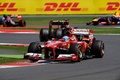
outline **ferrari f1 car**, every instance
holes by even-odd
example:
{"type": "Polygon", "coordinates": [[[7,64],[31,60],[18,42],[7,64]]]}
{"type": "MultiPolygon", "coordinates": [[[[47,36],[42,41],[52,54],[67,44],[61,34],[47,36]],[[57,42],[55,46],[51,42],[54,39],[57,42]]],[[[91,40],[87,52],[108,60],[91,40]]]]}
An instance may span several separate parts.
{"type": "Polygon", "coordinates": [[[120,18],[119,17],[111,16],[106,16],[108,17],[103,17],[95,18],[90,22],[86,23],[86,25],[120,25],[120,18]]]}
{"type": "Polygon", "coordinates": [[[42,44],[41,46],[40,42],[34,42],[30,43],[30,45],[28,47],[28,52],[24,55],[24,59],[30,59],[28,60],[35,62],[33,61],[44,60],[42,59],[47,60],[51,60],[62,61],[66,61],[66,60],[78,62],[82,60],[83,59],[90,58],[94,58],[94,57],[98,58],[102,58],[104,55],[104,42],[100,40],[96,40],[96,38],[94,38],[93,34],[93,30],[85,29],[73,29],[71,30],[65,33],[67,34],[63,36],[63,37],[59,39],[53,38],[50,40],[45,41],[43,46],[42,44]]]}
{"type": "Polygon", "coordinates": [[[3,27],[19,27],[17,26],[21,27],[25,27],[26,25],[26,21],[22,19],[22,16],[20,15],[3,15],[3,16],[0,21],[0,25],[3,25],[3,27]]]}

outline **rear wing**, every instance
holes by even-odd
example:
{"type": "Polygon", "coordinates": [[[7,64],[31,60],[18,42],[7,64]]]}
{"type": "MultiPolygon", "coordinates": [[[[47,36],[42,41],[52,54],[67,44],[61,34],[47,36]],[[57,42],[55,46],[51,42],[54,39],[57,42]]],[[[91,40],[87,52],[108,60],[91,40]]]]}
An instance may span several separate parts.
{"type": "Polygon", "coordinates": [[[51,26],[56,25],[59,27],[60,26],[69,25],[69,24],[68,20],[61,20],[63,21],[55,20],[51,20],[49,23],[49,37],[50,37],[52,33],[52,29],[53,27],[51,26]]]}
{"type": "Polygon", "coordinates": [[[89,35],[93,34],[94,31],[89,29],[73,29],[72,32],[72,34],[79,35],[89,35]]]}
{"type": "Polygon", "coordinates": [[[57,21],[50,21],[49,25],[50,24],[51,25],[62,25],[63,23],[63,21],[59,21],[55,20],[57,21]]]}
{"type": "Polygon", "coordinates": [[[55,21],[51,20],[49,23],[49,25],[69,25],[69,24],[68,20],[59,21],[57,20],[53,20],[55,21]]]}
{"type": "Polygon", "coordinates": [[[73,29],[72,34],[83,37],[83,36],[87,36],[88,38],[93,39],[94,38],[93,33],[95,31],[88,29],[73,29]]]}

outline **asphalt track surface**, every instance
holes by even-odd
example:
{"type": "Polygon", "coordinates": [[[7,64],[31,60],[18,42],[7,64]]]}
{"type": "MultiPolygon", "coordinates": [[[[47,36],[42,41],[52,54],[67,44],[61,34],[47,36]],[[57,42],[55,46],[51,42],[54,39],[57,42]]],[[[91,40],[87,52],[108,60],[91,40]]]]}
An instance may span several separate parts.
{"type": "MultiPolygon", "coordinates": [[[[120,47],[120,35],[95,35],[95,37],[99,40],[103,40],[105,44],[105,55],[103,58],[99,59],[92,59],[84,60],[80,62],[74,63],[49,63],[51,62],[35,63],[40,65],[35,66],[24,67],[8,68],[0,69],[1,74],[0,75],[0,80],[89,80],[120,80],[120,51],[119,53],[120,47]]],[[[0,43],[24,43],[28,44],[31,42],[35,41],[39,41],[39,35],[37,34],[0,34],[0,43]]]]}

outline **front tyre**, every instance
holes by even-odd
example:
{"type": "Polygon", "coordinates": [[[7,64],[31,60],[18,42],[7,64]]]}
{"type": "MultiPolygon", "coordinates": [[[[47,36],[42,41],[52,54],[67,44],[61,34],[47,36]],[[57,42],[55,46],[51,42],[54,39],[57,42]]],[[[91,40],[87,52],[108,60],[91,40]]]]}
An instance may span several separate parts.
{"type": "Polygon", "coordinates": [[[91,48],[91,53],[94,55],[96,56],[94,57],[101,58],[104,56],[104,45],[103,41],[97,40],[95,40],[91,48]]]}
{"type": "Polygon", "coordinates": [[[87,24],[86,22],[86,25],[90,25],[91,23],[92,22],[88,22],[87,24]]]}
{"type": "MultiPolygon", "coordinates": [[[[36,54],[42,53],[42,48],[40,43],[38,42],[34,42],[30,43],[30,45],[28,47],[28,53],[34,53],[32,54],[36,53],[34,54],[38,53],[36,54]]],[[[36,57],[33,57],[29,58],[29,59],[31,62],[35,62],[39,60],[38,56],[36,59],[36,57]]],[[[29,56],[24,56],[24,59],[27,59],[26,57],[31,57],[29,56]]]]}
{"type": "Polygon", "coordinates": [[[26,25],[26,21],[22,20],[19,21],[19,26],[21,27],[25,27],[26,25]]]}
{"type": "Polygon", "coordinates": [[[80,62],[83,58],[83,54],[81,50],[81,46],[80,46],[77,44],[71,44],[69,51],[70,54],[74,54],[73,53],[77,55],[78,57],[77,63],[78,62],[80,62]]]}
{"type": "Polygon", "coordinates": [[[39,42],[33,42],[29,44],[31,45],[28,46],[28,53],[41,53],[41,48],[42,50],[41,45],[39,42]]]}

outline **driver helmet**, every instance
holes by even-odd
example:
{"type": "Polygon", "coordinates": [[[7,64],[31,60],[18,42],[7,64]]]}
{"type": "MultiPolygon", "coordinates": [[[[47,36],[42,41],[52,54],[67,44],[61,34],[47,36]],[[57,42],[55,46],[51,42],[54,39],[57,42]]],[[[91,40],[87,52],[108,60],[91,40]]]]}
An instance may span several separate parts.
{"type": "Polygon", "coordinates": [[[68,36],[64,36],[63,39],[63,41],[68,41],[69,39],[69,37],[68,36]]]}

